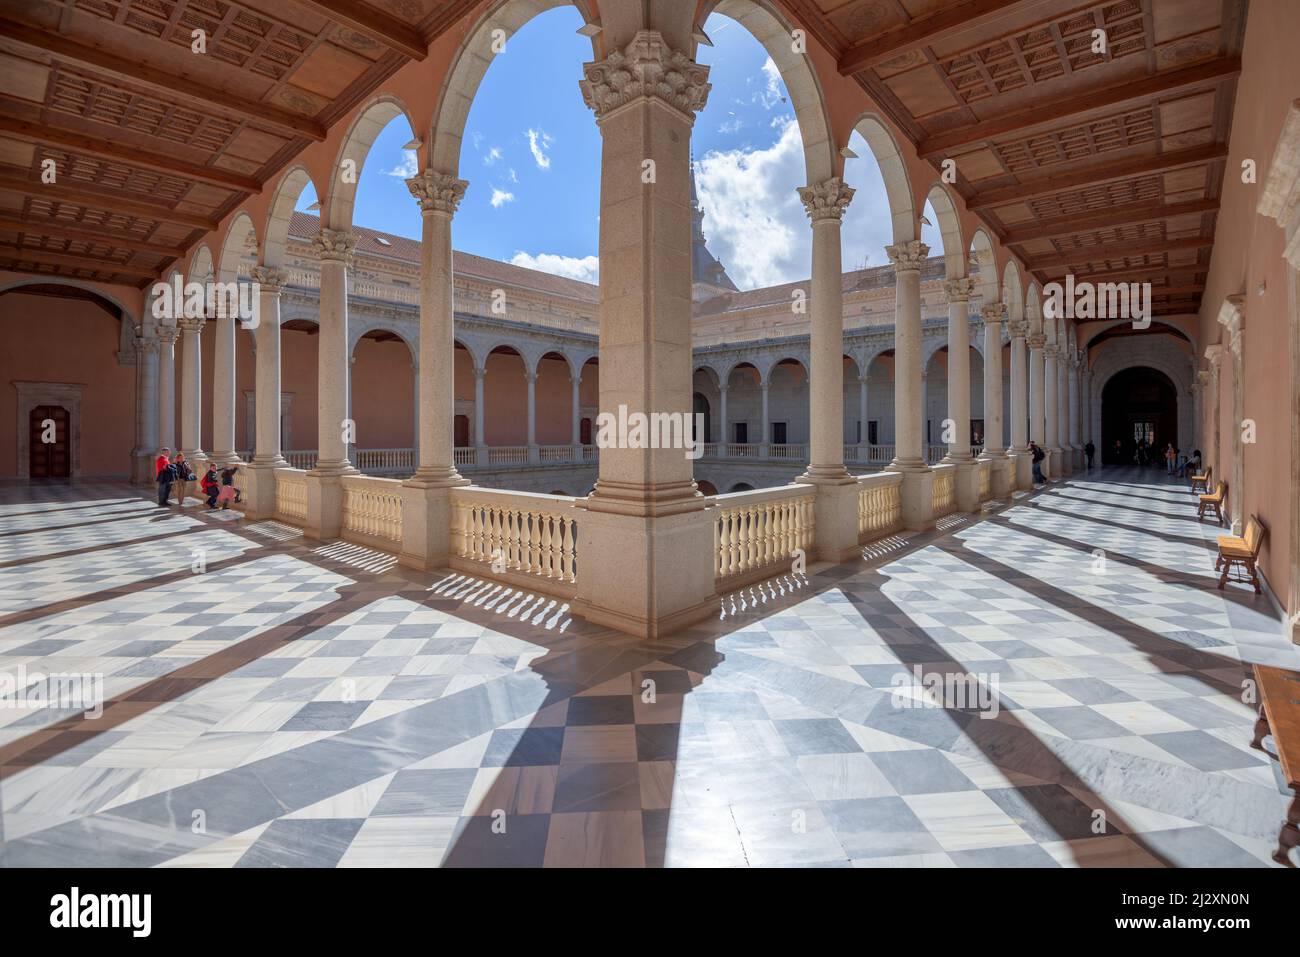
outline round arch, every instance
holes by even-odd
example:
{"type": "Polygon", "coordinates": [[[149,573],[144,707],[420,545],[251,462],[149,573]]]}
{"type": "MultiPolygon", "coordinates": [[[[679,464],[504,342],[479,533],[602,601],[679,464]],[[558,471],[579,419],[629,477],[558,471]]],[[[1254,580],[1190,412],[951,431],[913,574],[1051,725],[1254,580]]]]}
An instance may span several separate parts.
{"type": "Polygon", "coordinates": [[[1025,309],[1027,318],[1029,322],[1029,331],[1030,335],[1044,334],[1042,313],[1041,292],[1036,281],[1031,281],[1026,291],[1025,309]]]}
{"type": "Polygon", "coordinates": [[[194,282],[205,283],[211,280],[215,275],[214,260],[210,249],[205,243],[196,248],[190,257],[188,273],[188,280],[194,282]]]}
{"type": "MultiPolygon", "coordinates": [[[[1002,291],[1001,299],[1007,307],[1007,315],[1009,319],[1024,319],[1024,294],[1020,269],[1014,260],[1009,260],[1003,272],[1002,291]]],[[[994,298],[987,301],[996,301],[994,298]]]]}
{"type": "Polygon", "coordinates": [[[893,240],[895,244],[912,241],[918,238],[918,220],[914,197],[905,163],[894,137],[882,120],[875,113],[864,113],[855,123],[853,128],[867,143],[881,171],[891,212],[893,240]]]}
{"type": "Polygon", "coordinates": [[[934,211],[938,220],[937,225],[942,238],[946,275],[949,279],[964,278],[967,273],[967,262],[966,249],[962,239],[960,219],[955,206],[949,193],[942,183],[936,182],[927,193],[926,200],[934,211]]]}
{"type": "Polygon", "coordinates": [[[319,199],[320,194],[305,167],[299,165],[292,168],[281,177],[269,206],[263,237],[262,263],[269,267],[277,268],[283,266],[290,222],[296,205],[304,189],[310,184],[319,199]]]}
{"type": "Polygon", "coordinates": [[[224,283],[237,281],[240,273],[240,267],[248,252],[249,237],[251,236],[254,247],[254,257],[256,257],[257,234],[251,216],[245,211],[240,211],[231,222],[221,246],[220,256],[217,265],[218,273],[217,280],[224,283]]]}
{"type": "Polygon", "coordinates": [[[357,115],[345,137],[333,169],[337,173],[331,177],[328,197],[322,203],[322,227],[338,230],[347,230],[352,227],[357,189],[364,164],[377,137],[391,121],[400,116],[404,118],[413,138],[415,134],[410,112],[399,98],[390,93],[383,93],[371,100],[357,115]],[[346,178],[337,174],[349,160],[355,165],[355,174],[346,178]]]}
{"type": "Polygon", "coordinates": [[[992,242],[985,228],[981,226],[976,229],[972,236],[969,252],[969,262],[974,268],[976,288],[983,303],[999,302],[999,280],[996,263],[996,258],[992,242]]]}
{"type": "Polygon", "coordinates": [[[1090,364],[1092,380],[1089,412],[1093,436],[1103,435],[1103,420],[1102,399],[1106,386],[1115,375],[1133,367],[1148,367],[1164,374],[1174,384],[1176,395],[1177,432],[1181,442],[1192,441],[1195,434],[1191,400],[1194,371],[1193,359],[1174,342],[1163,336],[1140,337],[1140,342],[1133,343],[1120,339],[1109,340],[1096,347],[1090,364]]]}

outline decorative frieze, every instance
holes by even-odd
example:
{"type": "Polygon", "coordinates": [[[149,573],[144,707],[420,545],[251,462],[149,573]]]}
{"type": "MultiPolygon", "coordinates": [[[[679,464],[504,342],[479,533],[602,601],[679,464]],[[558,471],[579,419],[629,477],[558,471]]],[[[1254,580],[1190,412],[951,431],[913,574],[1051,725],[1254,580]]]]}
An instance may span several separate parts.
{"type": "Polygon", "coordinates": [[[586,105],[595,112],[598,123],[614,111],[635,100],[648,97],[656,98],[693,118],[704,106],[710,87],[707,81],[709,69],[668,46],[658,31],[640,30],[622,51],[615,51],[603,60],[584,64],[584,78],[579,83],[586,105]]]}
{"type": "Polygon", "coordinates": [[[437,213],[449,216],[454,215],[467,190],[468,182],[447,174],[431,170],[426,170],[416,176],[405,181],[409,191],[418,202],[422,213],[426,215],[437,213]]]}

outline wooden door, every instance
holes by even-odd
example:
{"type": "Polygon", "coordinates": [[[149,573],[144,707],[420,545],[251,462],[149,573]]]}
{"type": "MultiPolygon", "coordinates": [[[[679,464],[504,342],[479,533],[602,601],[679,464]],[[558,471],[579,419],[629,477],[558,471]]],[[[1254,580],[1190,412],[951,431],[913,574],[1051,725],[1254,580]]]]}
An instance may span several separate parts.
{"type": "Polygon", "coordinates": [[[32,409],[29,418],[29,475],[32,479],[65,478],[70,477],[70,446],[69,427],[70,419],[68,411],[60,406],[43,405],[32,409]]]}

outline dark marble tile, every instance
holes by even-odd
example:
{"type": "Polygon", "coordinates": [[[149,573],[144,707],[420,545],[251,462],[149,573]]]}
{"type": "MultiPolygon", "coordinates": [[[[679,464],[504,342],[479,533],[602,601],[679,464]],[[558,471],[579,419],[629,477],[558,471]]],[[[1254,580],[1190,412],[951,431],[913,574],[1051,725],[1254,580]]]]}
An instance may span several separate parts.
{"type": "Polygon", "coordinates": [[[336,867],[364,822],[360,819],[280,819],[272,822],[234,866],[241,868],[258,867],[329,868],[336,867]]]}

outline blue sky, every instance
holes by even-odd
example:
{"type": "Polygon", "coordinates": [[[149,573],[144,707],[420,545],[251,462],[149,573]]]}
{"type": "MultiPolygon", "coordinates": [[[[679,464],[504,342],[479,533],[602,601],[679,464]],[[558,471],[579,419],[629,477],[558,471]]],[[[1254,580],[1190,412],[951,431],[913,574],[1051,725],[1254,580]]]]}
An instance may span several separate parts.
{"type": "MultiPolygon", "coordinates": [[[[485,75],[467,121],[459,174],[471,184],[453,224],[456,249],[590,281],[597,279],[598,201],[601,140],[592,112],[583,103],[578,84],[582,64],[592,58],[590,41],[576,32],[583,22],[574,7],[562,6],[538,16],[510,38],[485,75]]],[[[806,182],[799,135],[785,87],[762,46],[737,22],[714,14],[704,26],[714,45],[699,47],[699,60],[710,66],[711,91],[705,108],[696,118],[692,140],[708,245],[741,289],[799,280],[810,275],[810,228],[794,189],[806,182]]],[[[418,239],[421,217],[402,180],[414,173],[414,157],[401,149],[413,134],[400,116],[381,133],[360,174],[355,220],[358,224],[418,239]]],[[[847,162],[844,178],[858,191],[844,220],[844,269],[883,265],[891,228],[883,184],[866,142],[856,137],[850,144],[861,158],[847,162]]],[[[928,229],[923,236],[937,255],[940,248],[937,233],[928,229]]]]}

